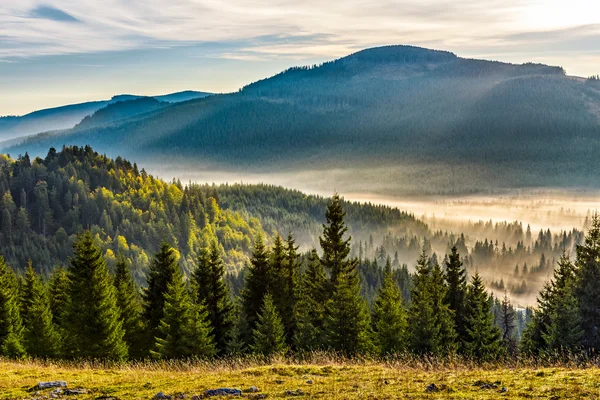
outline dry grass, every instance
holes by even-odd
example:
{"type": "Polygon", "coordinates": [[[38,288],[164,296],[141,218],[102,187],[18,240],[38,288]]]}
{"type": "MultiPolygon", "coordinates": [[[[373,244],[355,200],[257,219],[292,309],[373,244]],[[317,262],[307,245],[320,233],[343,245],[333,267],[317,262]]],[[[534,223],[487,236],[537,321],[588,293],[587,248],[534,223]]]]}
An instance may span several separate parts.
{"type": "MultiPolygon", "coordinates": [[[[304,361],[284,359],[265,361],[248,359],[226,360],[207,363],[197,362],[151,362],[114,365],[80,362],[81,363],[0,360],[0,399],[36,398],[34,387],[39,381],[66,380],[71,388],[87,388],[89,394],[71,397],[95,399],[101,397],[111,397],[121,399],[150,399],[159,391],[173,395],[184,393],[189,398],[194,395],[201,395],[207,388],[232,387],[244,390],[256,385],[267,398],[288,398],[286,390],[302,389],[306,395],[299,398],[329,399],[494,399],[498,398],[563,399],[600,399],[600,369],[596,364],[541,366],[523,362],[501,366],[478,366],[451,360],[420,360],[408,359],[392,361],[344,360],[328,356],[316,356],[304,361]],[[425,389],[432,382],[443,389],[436,393],[427,393],[425,389]],[[495,383],[497,388],[481,389],[483,382],[495,383]],[[498,391],[503,387],[508,390],[504,393],[498,391]]],[[[49,390],[37,395],[47,395],[49,390]]]]}

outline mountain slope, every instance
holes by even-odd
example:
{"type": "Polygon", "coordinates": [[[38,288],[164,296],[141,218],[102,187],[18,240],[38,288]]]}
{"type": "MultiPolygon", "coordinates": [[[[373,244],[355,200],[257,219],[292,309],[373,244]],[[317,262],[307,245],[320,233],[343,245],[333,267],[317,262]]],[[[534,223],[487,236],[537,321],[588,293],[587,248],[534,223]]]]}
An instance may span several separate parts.
{"type": "MultiPolygon", "coordinates": [[[[9,140],[24,136],[48,131],[69,129],[72,128],[84,118],[105,107],[113,103],[133,100],[141,98],[146,96],[128,95],[115,95],[110,100],[94,101],[46,109],[37,111],[21,116],[14,116],[0,117],[0,141],[9,140]]],[[[211,93],[192,91],[185,91],[166,95],[154,96],[153,98],[161,102],[173,103],[191,100],[208,96],[211,93]]]]}
{"type": "Polygon", "coordinates": [[[208,165],[214,169],[260,173],[337,170],[340,174],[329,180],[325,177],[321,189],[362,190],[381,192],[414,193],[465,192],[507,187],[550,186],[599,186],[596,176],[600,171],[600,165],[594,161],[600,149],[600,88],[584,80],[567,77],[561,68],[535,64],[518,65],[460,58],[451,53],[404,46],[391,46],[366,50],[316,67],[293,68],[271,78],[250,84],[237,93],[194,100],[157,111],[144,117],[125,120],[115,125],[37,137],[11,149],[11,153],[28,151],[38,154],[51,145],[90,144],[108,154],[121,154],[148,162],[164,160],[191,168],[208,165]]]}

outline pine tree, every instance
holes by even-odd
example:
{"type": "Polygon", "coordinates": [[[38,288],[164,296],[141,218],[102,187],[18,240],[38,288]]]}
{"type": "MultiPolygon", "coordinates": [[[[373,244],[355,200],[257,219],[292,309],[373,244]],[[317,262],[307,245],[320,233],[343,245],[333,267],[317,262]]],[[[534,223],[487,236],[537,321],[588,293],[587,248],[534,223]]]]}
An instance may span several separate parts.
{"type": "Polygon", "coordinates": [[[285,335],[284,326],[275,306],[271,294],[266,294],[264,298],[264,303],[261,309],[255,329],[253,331],[253,341],[252,350],[256,353],[268,356],[275,354],[284,354],[288,348],[285,342],[285,335]]]}
{"type": "Polygon", "coordinates": [[[360,353],[371,352],[375,350],[372,340],[373,335],[370,324],[370,318],[366,302],[360,295],[360,287],[357,283],[357,280],[347,272],[338,274],[336,281],[335,290],[332,297],[328,302],[326,306],[325,332],[327,336],[327,344],[330,349],[340,352],[347,356],[353,356],[360,353]]]}
{"type": "Polygon", "coordinates": [[[412,352],[416,354],[437,354],[441,353],[440,333],[440,327],[436,324],[436,320],[434,312],[432,294],[430,290],[432,270],[424,250],[417,262],[416,269],[416,273],[413,280],[413,287],[411,291],[411,299],[408,316],[408,324],[409,328],[408,337],[409,346],[412,352]]]}
{"type": "Polygon", "coordinates": [[[388,259],[385,270],[385,274],[383,284],[380,288],[374,306],[372,322],[375,335],[375,341],[381,354],[393,354],[400,353],[406,350],[407,340],[407,320],[402,293],[393,278],[390,260],[388,259]]]}
{"type": "Polygon", "coordinates": [[[95,244],[91,233],[87,231],[79,237],[74,246],[74,256],[70,259],[71,267],[68,271],[71,284],[69,294],[70,302],[65,318],[65,326],[69,344],[69,352],[71,356],[87,358],[103,358],[121,360],[127,357],[128,349],[123,339],[124,333],[116,300],[116,292],[105,261],[100,250],[95,244]]]}
{"type": "Polygon", "coordinates": [[[178,269],[172,277],[172,282],[167,285],[167,290],[164,296],[164,313],[159,326],[154,349],[151,353],[154,357],[163,359],[184,358],[208,358],[215,355],[216,350],[207,313],[203,304],[193,304],[181,273],[178,269]]]}
{"type": "Polygon", "coordinates": [[[173,283],[173,277],[180,272],[180,268],[176,253],[169,243],[163,242],[159,250],[155,255],[152,263],[146,277],[147,287],[144,292],[143,297],[144,308],[143,313],[143,319],[146,325],[146,337],[144,341],[146,344],[146,354],[150,349],[154,342],[154,338],[159,335],[158,329],[161,321],[164,315],[164,307],[165,295],[169,284],[173,283]]]}
{"type": "Polygon", "coordinates": [[[117,259],[115,270],[114,284],[116,291],[116,297],[117,305],[125,334],[124,339],[129,349],[129,358],[138,359],[145,357],[144,330],[144,325],[142,319],[142,307],[139,294],[131,273],[130,267],[125,257],[121,253],[117,259]]]}
{"type": "Polygon", "coordinates": [[[505,348],[508,350],[509,354],[514,355],[516,352],[516,346],[517,344],[514,336],[514,332],[516,324],[515,319],[516,319],[514,310],[511,305],[508,298],[506,290],[501,305],[500,324],[502,332],[502,340],[505,348]]]}
{"type": "Polygon", "coordinates": [[[25,355],[25,351],[22,322],[20,312],[19,301],[18,282],[14,272],[5,264],[4,257],[0,256],[0,355],[19,358],[25,355]]]}
{"type": "Polygon", "coordinates": [[[465,304],[467,288],[466,281],[466,272],[460,259],[460,255],[457,250],[456,246],[453,246],[450,254],[445,261],[445,266],[446,270],[445,277],[448,287],[445,301],[454,314],[454,325],[458,340],[458,348],[461,353],[464,349],[464,341],[466,337],[466,315],[465,304]]]}
{"type": "Polygon", "coordinates": [[[323,340],[324,332],[325,305],[328,299],[327,292],[329,283],[326,274],[316,250],[313,248],[308,257],[308,263],[306,272],[302,275],[302,282],[297,309],[297,329],[295,335],[295,341],[297,348],[305,350],[314,350],[321,348],[325,345],[325,341],[323,340]]]}
{"type": "Polygon", "coordinates": [[[581,325],[583,331],[582,344],[585,348],[592,349],[600,349],[600,285],[597,284],[600,282],[600,217],[596,213],[592,219],[592,225],[586,236],[584,244],[577,247],[576,268],[576,281],[574,287],[574,296],[579,306],[579,310],[581,325]]]}
{"type": "Polygon", "coordinates": [[[581,324],[581,317],[579,313],[580,308],[578,302],[573,293],[572,289],[569,284],[562,292],[561,295],[557,296],[553,309],[549,317],[550,322],[542,334],[545,342],[545,348],[549,350],[572,352],[580,348],[581,340],[584,334],[581,324]]]}
{"type": "Polygon", "coordinates": [[[34,270],[30,262],[27,267],[23,291],[22,300],[24,335],[24,342],[26,349],[28,355],[40,358],[49,358],[58,356],[59,354],[61,339],[54,325],[47,292],[44,284],[34,270]]]}
{"type": "Polygon", "coordinates": [[[435,262],[431,271],[431,278],[430,289],[432,297],[433,310],[436,324],[439,328],[439,350],[441,354],[446,355],[457,351],[457,337],[454,322],[454,313],[450,308],[446,301],[447,297],[447,288],[443,272],[439,264],[435,262]]]}
{"type": "Polygon", "coordinates": [[[217,241],[213,240],[209,249],[203,249],[199,258],[196,269],[193,276],[195,283],[196,293],[195,300],[198,304],[202,304],[207,310],[211,328],[214,335],[217,349],[220,354],[224,354],[230,341],[234,323],[233,318],[233,306],[229,297],[229,291],[224,281],[225,267],[221,258],[220,252],[217,241]]]}
{"type": "Polygon", "coordinates": [[[64,329],[64,316],[69,306],[69,294],[70,282],[68,272],[62,267],[60,266],[55,268],[51,275],[49,283],[50,293],[50,307],[54,322],[60,332],[64,329]]]}
{"type": "Polygon", "coordinates": [[[326,214],[326,224],[323,225],[323,234],[319,239],[322,250],[322,261],[324,268],[331,274],[330,295],[332,295],[335,289],[339,275],[343,274],[347,275],[346,279],[350,279],[357,267],[357,260],[348,258],[351,250],[350,242],[352,237],[343,238],[348,230],[344,222],[346,214],[342,206],[342,201],[338,193],[335,193],[327,207],[326,214]]]}
{"type": "Polygon", "coordinates": [[[284,325],[285,331],[286,343],[290,346],[294,346],[294,339],[297,326],[297,311],[299,292],[300,266],[298,262],[298,248],[291,233],[289,233],[285,243],[285,255],[280,283],[284,289],[281,304],[281,309],[280,314],[284,325]]]}
{"type": "Polygon", "coordinates": [[[264,244],[262,236],[258,235],[256,239],[254,249],[245,282],[245,286],[242,292],[242,307],[243,317],[246,323],[245,327],[242,334],[245,338],[252,339],[252,332],[255,328],[258,320],[258,316],[264,302],[264,296],[271,292],[274,282],[274,275],[271,269],[271,264],[269,261],[269,253],[264,244]]]}
{"type": "Polygon", "coordinates": [[[489,361],[497,359],[502,353],[502,336],[499,328],[494,322],[494,315],[491,309],[486,290],[484,284],[477,272],[473,277],[468,288],[467,303],[467,341],[465,345],[466,354],[480,361],[489,361]]]}

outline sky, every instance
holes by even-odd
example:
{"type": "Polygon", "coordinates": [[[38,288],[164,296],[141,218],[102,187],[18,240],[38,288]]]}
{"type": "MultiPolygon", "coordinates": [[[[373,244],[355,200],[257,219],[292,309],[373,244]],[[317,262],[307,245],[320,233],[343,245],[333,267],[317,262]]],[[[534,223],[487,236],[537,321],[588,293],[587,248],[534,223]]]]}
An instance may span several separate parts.
{"type": "Polygon", "coordinates": [[[219,93],[235,91],[250,82],[270,76],[290,66],[313,64],[347,55],[360,49],[382,45],[405,44],[450,51],[464,57],[490,59],[518,63],[531,61],[563,66],[570,75],[585,76],[600,74],[600,0],[233,0],[17,0],[0,0],[0,115],[21,115],[38,109],[92,100],[106,99],[118,94],[158,95],[188,89],[219,93]]]}

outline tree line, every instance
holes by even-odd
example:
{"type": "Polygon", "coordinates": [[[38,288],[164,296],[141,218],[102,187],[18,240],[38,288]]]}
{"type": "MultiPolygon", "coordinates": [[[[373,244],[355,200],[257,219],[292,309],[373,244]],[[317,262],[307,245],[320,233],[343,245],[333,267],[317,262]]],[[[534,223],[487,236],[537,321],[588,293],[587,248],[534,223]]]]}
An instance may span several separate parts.
{"type": "MultiPolygon", "coordinates": [[[[315,249],[301,256],[293,236],[276,236],[272,246],[267,248],[261,235],[257,236],[243,287],[239,296],[232,296],[225,279],[225,269],[216,237],[202,250],[189,277],[185,276],[175,249],[165,241],[154,255],[143,290],[136,286],[126,259],[120,255],[113,271],[108,267],[104,256],[88,230],[78,236],[68,269],[56,269],[47,283],[29,265],[23,277],[18,275],[0,258],[0,351],[4,356],[18,357],[29,356],[46,358],[141,359],[207,358],[248,353],[267,355],[316,350],[328,350],[351,356],[362,354],[392,355],[406,353],[443,356],[457,353],[482,361],[492,361],[516,353],[517,345],[514,339],[514,312],[506,298],[502,303],[498,325],[486,287],[477,273],[468,279],[457,249],[453,248],[441,264],[423,251],[411,280],[409,300],[405,300],[388,258],[382,283],[371,308],[362,294],[357,258],[351,256],[351,241],[344,219],[346,215],[341,199],[336,193],[328,205],[320,241],[321,253],[315,249]]],[[[584,245],[579,248],[575,265],[563,258],[555,279],[541,296],[547,306],[540,308],[528,330],[526,344],[534,343],[536,327],[544,327],[540,335],[550,348],[560,348],[570,339],[568,349],[594,348],[597,344],[597,314],[598,293],[593,284],[600,268],[600,221],[596,218],[584,245]],[[574,314],[580,318],[573,324],[574,314]],[[572,288],[572,297],[565,295],[572,288]]],[[[540,344],[534,344],[536,351],[545,348],[540,344]]]]}

